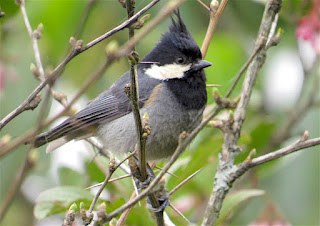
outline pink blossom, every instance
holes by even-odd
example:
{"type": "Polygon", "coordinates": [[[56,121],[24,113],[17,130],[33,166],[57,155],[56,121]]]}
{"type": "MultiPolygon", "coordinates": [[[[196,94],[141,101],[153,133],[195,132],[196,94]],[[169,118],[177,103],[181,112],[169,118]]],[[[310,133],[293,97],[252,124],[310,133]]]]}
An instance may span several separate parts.
{"type": "Polygon", "coordinates": [[[302,39],[309,42],[312,46],[314,50],[317,55],[320,55],[320,0],[313,0],[312,6],[308,14],[300,19],[298,22],[296,32],[296,36],[298,39],[302,39]]]}

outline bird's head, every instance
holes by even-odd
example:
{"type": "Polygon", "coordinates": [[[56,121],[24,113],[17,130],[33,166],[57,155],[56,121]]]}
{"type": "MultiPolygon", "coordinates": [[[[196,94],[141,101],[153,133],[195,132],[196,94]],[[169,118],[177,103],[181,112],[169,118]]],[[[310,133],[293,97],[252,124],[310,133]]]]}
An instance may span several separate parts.
{"type": "Polygon", "coordinates": [[[213,65],[210,62],[202,60],[202,55],[199,47],[188,31],[180,15],[179,11],[175,12],[176,19],[172,19],[172,23],[170,27],[168,32],[164,34],[160,40],[154,48],[143,60],[147,62],[156,62],[149,66],[146,70],[146,74],[153,78],[161,80],[180,79],[196,72],[201,72],[203,68],[213,65]]]}

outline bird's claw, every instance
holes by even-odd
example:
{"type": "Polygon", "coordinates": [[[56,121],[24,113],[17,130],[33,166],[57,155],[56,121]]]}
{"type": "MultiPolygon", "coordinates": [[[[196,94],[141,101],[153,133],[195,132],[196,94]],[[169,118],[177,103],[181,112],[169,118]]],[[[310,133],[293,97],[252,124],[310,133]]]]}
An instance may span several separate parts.
{"type": "Polygon", "coordinates": [[[160,197],[157,198],[158,202],[159,202],[160,206],[156,208],[151,205],[149,198],[147,198],[146,202],[149,209],[153,212],[160,212],[164,211],[164,209],[170,205],[169,196],[167,191],[166,189],[162,191],[165,191],[163,192],[159,192],[162,193],[160,197]]]}
{"type": "Polygon", "coordinates": [[[154,176],[152,175],[148,175],[147,179],[146,180],[142,182],[135,178],[135,180],[136,188],[137,188],[139,193],[144,189],[148,187],[151,182],[154,178],[154,176]]]}

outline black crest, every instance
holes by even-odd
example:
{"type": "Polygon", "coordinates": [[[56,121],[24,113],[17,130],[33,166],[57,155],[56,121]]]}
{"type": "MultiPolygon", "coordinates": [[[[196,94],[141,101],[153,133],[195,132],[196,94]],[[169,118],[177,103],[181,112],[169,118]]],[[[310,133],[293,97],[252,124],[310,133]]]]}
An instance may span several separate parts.
{"type": "Polygon", "coordinates": [[[186,26],[183,21],[181,17],[179,9],[178,9],[174,11],[175,17],[176,15],[176,20],[171,16],[172,23],[169,29],[171,31],[169,32],[174,32],[185,33],[186,35],[190,35],[190,34],[187,29],[186,26]]]}
{"type": "Polygon", "coordinates": [[[169,27],[169,31],[165,33],[155,47],[143,60],[145,61],[158,62],[158,65],[162,65],[175,63],[177,58],[184,56],[189,59],[189,64],[193,60],[202,58],[200,49],[195,41],[187,29],[186,26],[181,17],[179,10],[175,10],[173,16],[171,17],[172,21],[171,25],[169,27]]]}

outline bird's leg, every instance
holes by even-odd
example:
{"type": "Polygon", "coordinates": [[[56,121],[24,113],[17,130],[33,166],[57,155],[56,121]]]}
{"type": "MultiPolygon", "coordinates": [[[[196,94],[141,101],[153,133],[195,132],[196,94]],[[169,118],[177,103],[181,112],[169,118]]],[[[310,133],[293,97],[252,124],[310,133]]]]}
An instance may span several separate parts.
{"type": "MultiPolygon", "coordinates": [[[[139,178],[134,177],[135,179],[136,186],[138,190],[139,193],[144,189],[148,187],[151,182],[155,177],[155,175],[149,164],[147,162],[146,166],[147,164],[147,179],[143,181],[139,178]]],[[[138,161],[137,158],[136,161],[138,161]]]]}
{"type": "Polygon", "coordinates": [[[155,177],[155,175],[149,164],[146,165],[147,173],[147,177],[144,181],[143,178],[141,176],[140,170],[138,166],[140,165],[136,156],[133,156],[133,158],[129,159],[129,166],[135,182],[135,184],[139,193],[140,193],[142,189],[145,189],[155,177]]]}
{"type": "MultiPolygon", "coordinates": [[[[155,175],[152,169],[148,163],[147,166],[147,174],[148,176],[146,180],[142,181],[142,180],[138,165],[138,159],[134,156],[135,157],[131,159],[131,164],[129,160],[129,165],[134,179],[136,188],[139,193],[144,189],[148,187],[150,183],[155,177],[155,175]]],[[[153,192],[159,204],[159,207],[155,208],[151,205],[152,202],[149,197],[146,200],[148,208],[153,212],[159,212],[163,211],[166,207],[170,205],[169,199],[169,195],[167,191],[168,190],[164,188],[163,183],[160,182],[159,185],[154,188],[155,192],[153,192]]]]}
{"type": "Polygon", "coordinates": [[[164,211],[164,209],[170,205],[169,196],[167,189],[166,190],[163,186],[162,189],[155,192],[156,197],[159,203],[159,207],[155,208],[151,205],[151,200],[150,202],[149,197],[147,197],[146,202],[149,209],[153,212],[160,212],[164,211]]]}

